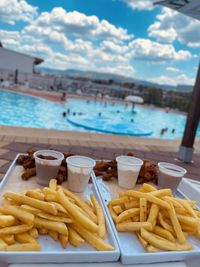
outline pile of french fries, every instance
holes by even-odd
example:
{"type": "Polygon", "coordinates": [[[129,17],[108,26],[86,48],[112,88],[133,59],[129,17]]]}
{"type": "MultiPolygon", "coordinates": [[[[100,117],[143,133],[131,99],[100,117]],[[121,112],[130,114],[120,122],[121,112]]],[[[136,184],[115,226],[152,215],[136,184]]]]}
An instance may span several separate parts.
{"type": "Polygon", "coordinates": [[[121,232],[135,232],[141,243],[147,252],[155,252],[159,249],[162,250],[173,251],[192,250],[194,246],[185,243],[189,234],[200,238],[200,212],[196,208],[196,202],[189,199],[181,199],[177,198],[172,195],[171,189],[164,189],[158,190],[149,184],[144,183],[139,191],[134,190],[130,190],[119,194],[119,198],[111,200],[108,205],[110,213],[118,231],[121,232]]]}
{"type": "Polygon", "coordinates": [[[32,189],[20,194],[12,192],[7,192],[3,194],[3,204],[0,208],[0,251],[37,251],[42,250],[37,239],[40,235],[48,235],[54,240],[60,242],[63,248],[67,248],[68,242],[75,247],[82,246],[86,240],[92,247],[98,250],[107,251],[115,249],[111,245],[104,241],[106,233],[106,224],[104,214],[102,209],[95,197],[91,195],[90,200],[85,200],[75,195],[68,190],[58,185],[56,180],[52,179],[49,184],[49,187],[45,187],[42,189],[32,189]]]}

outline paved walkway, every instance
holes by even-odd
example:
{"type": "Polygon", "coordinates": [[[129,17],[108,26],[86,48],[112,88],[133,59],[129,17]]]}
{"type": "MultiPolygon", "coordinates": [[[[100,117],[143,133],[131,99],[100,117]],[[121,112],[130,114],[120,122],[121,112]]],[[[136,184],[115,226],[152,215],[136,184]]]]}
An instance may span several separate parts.
{"type": "Polygon", "coordinates": [[[60,131],[40,129],[23,128],[19,127],[4,126],[0,126],[0,178],[1,180],[17,153],[23,153],[30,149],[34,149],[36,150],[49,148],[57,150],[68,151],[77,154],[89,156],[95,159],[113,159],[118,155],[125,154],[128,152],[133,152],[136,157],[138,157],[151,160],[152,162],[165,161],[177,164],[184,167],[188,170],[188,177],[200,180],[200,141],[196,141],[195,147],[194,162],[193,164],[187,164],[177,161],[177,151],[181,140],[162,140],[158,139],[142,138],[127,136],[110,135],[89,133],[71,132],[60,131]]]}

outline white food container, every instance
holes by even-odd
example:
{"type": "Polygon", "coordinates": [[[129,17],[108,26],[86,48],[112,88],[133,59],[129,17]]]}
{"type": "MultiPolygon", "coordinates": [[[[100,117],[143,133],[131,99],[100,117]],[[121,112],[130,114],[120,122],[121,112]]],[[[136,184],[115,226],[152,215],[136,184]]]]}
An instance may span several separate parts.
{"type": "MultiPolygon", "coordinates": [[[[117,232],[116,228],[109,211],[107,207],[108,202],[114,197],[116,197],[116,194],[120,189],[117,184],[117,181],[111,189],[111,183],[104,182],[101,178],[97,179],[94,179],[97,184],[100,194],[103,199],[104,207],[106,211],[119,245],[121,253],[121,264],[142,264],[164,262],[168,262],[186,260],[192,259],[196,257],[200,257],[200,241],[195,238],[191,237],[187,238],[187,244],[193,244],[194,249],[190,251],[160,251],[153,253],[147,253],[134,233],[122,232],[117,232]]],[[[93,174],[94,178],[96,176],[93,174]]]]}
{"type": "MultiPolygon", "coordinates": [[[[65,249],[62,248],[59,242],[52,240],[52,238],[47,235],[45,236],[40,236],[38,240],[41,246],[41,251],[33,252],[0,252],[0,262],[11,263],[74,263],[101,262],[116,261],[119,259],[120,253],[118,245],[116,239],[109,221],[104,210],[106,222],[107,228],[107,234],[105,240],[109,242],[116,249],[112,251],[97,251],[90,245],[86,242],[81,246],[76,248],[68,244],[67,248],[65,249]]],[[[16,165],[16,159],[21,154],[18,154],[1,182],[0,187],[1,197],[3,192],[7,191],[20,192],[33,188],[42,188],[37,184],[37,180],[34,177],[27,181],[22,181],[21,176],[23,170],[22,166],[16,165]]],[[[84,196],[89,199],[90,194],[95,194],[94,195],[102,207],[104,209],[104,207],[98,191],[94,182],[95,177],[92,177],[92,183],[88,185],[84,193],[78,196],[84,196]]],[[[3,200],[1,198],[0,202],[3,200]]]]}

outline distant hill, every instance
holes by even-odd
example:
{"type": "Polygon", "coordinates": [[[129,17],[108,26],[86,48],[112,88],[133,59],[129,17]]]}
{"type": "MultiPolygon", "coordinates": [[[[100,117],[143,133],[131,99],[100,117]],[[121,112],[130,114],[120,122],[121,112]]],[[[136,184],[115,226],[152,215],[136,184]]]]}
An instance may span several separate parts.
{"type": "Polygon", "coordinates": [[[162,85],[146,81],[142,80],[135,79],[131,77],[119,75],[115,74],[107,73],[92,71],[85,71],[73,69],[62,70],[52,69],[43,67],[39,67],[36,69],[42,73],[47,73],[52,74],[61,75],[69,77],[81,77],[93,79],[106,80],[113,80],[117,82],[122,82],[134,83],[138,85],[141,85],[151,87],[157,87],[166,90],[174,90],[177,88],[174,86],[164,84],[162,85]]]}

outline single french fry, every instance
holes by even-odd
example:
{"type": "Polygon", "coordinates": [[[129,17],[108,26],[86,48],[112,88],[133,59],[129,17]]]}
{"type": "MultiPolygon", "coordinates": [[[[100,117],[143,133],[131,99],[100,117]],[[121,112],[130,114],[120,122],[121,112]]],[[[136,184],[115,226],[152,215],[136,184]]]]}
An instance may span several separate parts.
{"type": "Polygon", "coordinates": [[[0,239],[0,251],[5,251],[7,246],[7,244],[1,237],[0,239]]]}
{"type": "Polygon", "coordinates": [[[37,241],[31,236],[31,235],[26,232],[23,233],[17,234],[16,233],[15,237],[14,237],[17,242],[22,243],[33,243],[37,241]]]}
{"type": "Polygon", "coordinates": [[[58,234],[59,236],[58,232],[54,231],[50,231],[52,230],[48,231],[49,236],[50,235],[53,240],[57,241],[58,239],[58,234]]]}
{"type": "Polygon", "coordinates": [[[121,206],[120,205],[116,205],[112,207],[114,211],[117,215],[123,212],[123,210],[121,206]]]}
{"type": "Polygon", "coordinates": [[[65,188],[66,189],[63,189],[65,195],[73,199],[74,201],[75,199],[75,203],[87,213],[90,217],[94,223],[97,223],[97,217],[91,209],[88,209],[88,206],[82,199],[75,195],[71,192],[65,188]]]}
{"type": "Polygon", "coordinates": [[[111,245],[107,243],[102,239],[98,236],[96,234],[92,233],[84,228],[79,224],[73,224],[72,226],[75,231],[76,231],[90,244],[98,250],[101,251],[110,251],[115,249],[111,246],[111,245]]]}
{"type": "Polygon", "coordinates": [[[133,190],[126,191],[126,196],[128,196],[138,198],[146,198],[146,200],[153,203],[158,205],[163,208],[168,209],[170,209],[170,205],[166,202],[162,200],[157,197],[152,195],[149,193],[145,193],[133,190]]]}
{"type": "Polygon", "coordinates": [[[114,199],[109,201],[109,204],[113,206],[118,205],[124,204],[128,202],[129,200],[127,196],[122,197],[117,199],[114,199]]]}
{"type": "Polygon", "coordinates": [[[116,222],[118,216],[117,215],[113,209],[113,207],[109,202],[108,206],[111,216],[114,222],[116,222]]]}
{"type": "Polygon", "coordinates": [[[6,227],[11,226],[15,224],[16,224],[16,220],[14,216],[10,215],[5,215],[1,214],[0,217],[0,227],[6,227]]]}
{"type": "Polygon", "coordinates": [[[199,222],[198,219],[197,219],[193,217],[183,215],[179,214],[177,214],[177,217],[181,225],[181,223],[183,223],[187,225],[195,230],[195,229],[198,230],[198,226],[199,222]]]}
{"type": "Polygon", "coordinates": [[[120,223],[127,220],[128,219],[134,217],[135,215],[139,215],[139,208],[131,208],[133,209],[129,209],[122,212],[116,219],[116,223],[120,223]]]}
{"type": "Polygon", "coordinates": [[[61,234],[66,235],[68,234],[67,226],[63,223],[61,222],[57,222],[44,219],[43,218],[35,217],[34,222],[34,226],[37,228],[42,228],[55,231],[61,234]]]}
{"type": "Polygon", "coordinates": [[[163,250],[174,251],[178,251],[189,250],[193,249],[193,246],[191,245],[181,245],[167,240],[154,234],[150,232],[149,232],[143,228],[141,228],[141,236],[149,243],[155,247],[163,250]]]}
{"type": "Polygon", "coordinates": [[[44,187],[43,190],[43,192],[45,196],[50,195],[56,196],[56,190],[55,190],[52,188],[48,187],[44,187]]]}
{"type": "Polygon", "coordinates": [[[85,242],[83,238],[72,228],[70,226],[68,227],[69,233],[69,240],[70,244],[76,247],[80,246],[85,242]]]}
{"type": "Polygon", "coordinates": [[[174,242],[176,241],[173,235],[167,230],[157,225],[156,225],[153,230],[153,233],[157,234],[157,235],[162,237],[170,241],[174,242]]]}
{"type": "Polygon", "coordinates": [[[116,225],[116,229],[120,232],[129,232],[129,231],[133,232],[138,231],[142,228],[149,229],[147,230],[152,230],[152,224],[149,222],[125,222],[117,224],[116,225]]]}
{"type": "Polygon", "coordinates": [[[54,216],[44,212],[41,212],[37,214],[38,217],[53,221],[58,222],[68,223],[72,223],[73,221],[72,219],[67,217],[63,217],[56,215],[54,216]]]}
{"type": "Polygon", "coordinates": [[[51,179],[49,183],[49,188],[53,190],[56,190],[57,188],[57,180],[55,179],[51,179]]]}
{"type": "Polygon", "coordinates": [[[59,188],[57,192],[57,195],[60,202],[66,209],[76,221],[78,223],[84,227],[88,230],[92,232],[98,232],[98,226],[91,220],[83,214],[78,210],[74,207],[76,206],[68,200],[63,191],[62,188],[59,188]]]}
{"type": "Polygon", "coordinates": [[[167,203],[169,204],[171,208],[168,211],[170,219],[174,229],[174,233],[175,232],[179,242],[181,243],[179,244],[184,244],[186,241],[185,237],[183,233],[182,229],[177,217],[176,213],[174,209],[174,207],[170,201],[167,203]]]}
{"type": "Polygon", "coordinates": [[[149,184],[145,183],[143,183],[142,188],[147,192],[157,191],[157,189],[153,186],[149,184]]]}
{"type": "Polygon", "coordinates": [[[149,215],[147,221],[151,223],[153,228],[155,227],[157,220],[159,210],[159,206],[155,204],[152,204],[150,210],[149,215]]]}
{"type": "Polygon", "coordinates": [[[167,199],[171,201],[174,206],[174,208],[178,208],[183,209],[184,208],[182,204],[176,199],[178,198],[167,196],[165,196],[164,199],[167,199]]]}
{"type": "Polygon", "coordinates": [[[14,235],[12,234],[8,235],[2,235],[1,237],[3,240],[5,242],[9,245],[11,245],[15,243],[14,235]]]}
{"type": "Polygon", "coordinates": [[[102,207],[100,205],[94,196],[95,195],[90,195],[90,198],[95,209],[97,217],[98,229],[99,227],[98,231],[98,235],[102,238],[104,238],[106,233],[106,224],[104,215],[102,207]]]}
{"type": "MultiPolygon", "coordinates": [[[[8,215],[12,215],[16,218],[22,221],[22,222],[30,225],[33,224],[34,219],[34,215],[25,211],[20,208],[14,206],[8,205],[10,206],[0,206],[0,212],[1,212],[8,215]]],[[[1,215],[0,217],[1,219],[1,215]]]]}
{"type": "Polygon", "coordinates": [[[149,252],[152,253],[157,252],[157,250],[154,246],[150,245],[148,245],[146,249],[148,253],[149,252]]]}
{"type": "Polygon", "coordinates": [[[7,227],[0,229],[0,236],[5,235],[16,234],[25,232],[31,229],[33,225],[32,225],[23,224],[19,225],[7,227]]]}
{"type": "Polygon", "coordinates": [[[58,238],[63,248],[66,248],[68,243],[68,235],[63,235],[59,234],[58,238]]]}
{"type": "Polygon", "coordinates": [[[18,203],[25,204],[32,206],[32,207],[40,209],[48,213],[55,215],[57,215],[57,210],[54,205],[50,203],[45,203],[47,202],[36,199],[23,195],[11,192],[6,192],[5,194],[4,192],[4,197],[14,200],[18,203]]]}
{"type": "Polygon", "coordinates": [[[49,230],[45,228],[38,228],[38,233],[41,235],[47,235],[49,232],[49,230]]]}
{"type": "Polygon", "coordinates": [[[57,196],[56,195],[48,194],[46,195],[45,196],[45,201],[50,202],[57,202],[58,200],[57,196]]]}
{"type": "Polygon", "coordinates": [[[161,189],[159,190],[158,190],[150,192],[148,193],[151,194],[153,196],[160,197],[158,198],[162,197],[167,196],[172,196],[172,192],[171,189],[161,189]]]}
{"type": "Polygon", "coordinates": [[[139,208],[139,200],[137,199],[133,200],[129,200],[131,201],[124,203],[125,208],[128,209],[135,208],[139,208]]]}
{"type": "Polygon", "coordinates": [[[164,220],[163,215],[160,211],[158,214],[158,218],[159,222],[162,227],[170,232],[174,235],[175,233],[173,227],[164,220]]]}
{"type": "Polygon", "coordinates": [[[40,192],[33,190],[28,190],[26,193],[26,195],[32,198],[39,199],[37,200],[42,200],[43,202],[44,198],[44,194],[40,192]]]}
{"type": "Polygon", "coordinates": [[[34,239],[38,238],[38,232],[37,228],[33,228],[29,230],[29,233],[34,239]]]}
{"type": "Polygon", "coordinates": [[[6,247],[6,251],[40,251],[40,244],[35,242],[33,243],[28,243],[20,244],[10,245],[6,247]]]}
{"type": "Polygon", "coordinates": [[[140,222],[145,222],[147,218],[147,202],[146,198],[140,198],[140,222]]]}
{"type": "Polygon", "coordinates": [[[55,202],[51,202],[56,208],[58,212],[61,212],[65,214],[69,215],[69,214],[63,206],[59,203],[55,202]]]}
{"type": "Polygon", "coordinates": [[[36,215],[41,212],[41,210],[37,208],[31,207],[33,206],[25,205],[21,205],[20,208],[25,211],[27,211],[27,212],[32,214],[35,215],[36,215]]]}
{"type": "Polygon", "coordinates": [[[144,239],[142,238],[139,232],[136,233],[139,240],[144,248],[146,249],[148,245],[148,242],[144,239]]]}

